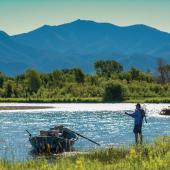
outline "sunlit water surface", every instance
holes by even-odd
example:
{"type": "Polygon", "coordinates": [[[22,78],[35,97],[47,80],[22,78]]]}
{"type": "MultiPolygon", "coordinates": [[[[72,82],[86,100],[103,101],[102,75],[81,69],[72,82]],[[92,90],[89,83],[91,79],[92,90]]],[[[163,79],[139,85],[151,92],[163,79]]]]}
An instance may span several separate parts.
{"type": "MultiPolygon", "coordinates": [[[[0,158],[10,159],[14,160],[24,160],[33,158],[30,153],[32,149],[30,144],[28,140],[29,137],[25,130],[26,128],[33,134],[38,134],[40,130],[47,130],[51,127],[57,125],[62,124],[95,141],[100,143],[102,147],[106,147],[109,145],[132,144],[134,143],[133,128],[133,119],[123,113],[126,111],[133,113],[136,104],[121,104],[116,104],[0,104],[1,105],[35,105],[52,106],[55,108],[39,110],[15,111],[0,111],[0,158]]],[[[144,141],[147,142],[153,141],[157,137],[163,135],[170,135],[170,116],[160,116],[159,113],[162,108],[167,108],[170,104],[145,104],[144,106],[147,112],[148,124],[144,123],[143,130],[144,137],[144,141]]],[[[81,151],[86,151],[97,147],[94,144],[84,139],[80,138],[75,145],[75,149],[81,151]]]]}

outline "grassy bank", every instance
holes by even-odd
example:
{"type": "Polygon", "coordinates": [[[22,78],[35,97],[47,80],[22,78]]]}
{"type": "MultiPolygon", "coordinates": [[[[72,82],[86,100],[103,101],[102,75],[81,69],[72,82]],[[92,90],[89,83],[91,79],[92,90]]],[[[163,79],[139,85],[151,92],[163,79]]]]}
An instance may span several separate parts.
{"type": "Polygon", "coordinates": [[[0,160],[0,169],[3,170],[159,170],[170,170],[170,137],[162,137],[157,140],[152,144],[148,144],[141,146],[135,147],[137,146],[131,146],[127,149],[128,148],[113,148],[102,150],[94,151],[88,154],[81,155],[77,155],[73,157],[63,157],[57,160],[52,163],[48,163],[48,161],[44,159],[45,160],[33,160],[22,163],[20,162],[11,162],[0,160]]]}
{"type": "Polygon", "coordinates": [[[124,102],[131,103],[170,103],[170,97],[147,97],[145,98],[128,98],[124,100],[124,102]]]}
{"type": "Polygon", "coordinates": [[[9,102],[20,103],[98,103],[102,102],[102,98],[98,97],[93,97],[95,98],[0,98],[0,102],[3,103],[9,102]]]}
{"type": "MultiPolygon", "coordinates": [[[[104,102],[101,97],[90,97],[88,98],[0,98],[0,102],[3,103],[11,102],[18,103],[102,103],[104,102]]],[[[170,97],[148,97],[144,98],[125,98],[124,100],[120,101],[115,101],[116,104],[116,102],[129,103],[170,103],[170,97]]],[[[112,101],[111,103],[113,103],[112,101]]]]}

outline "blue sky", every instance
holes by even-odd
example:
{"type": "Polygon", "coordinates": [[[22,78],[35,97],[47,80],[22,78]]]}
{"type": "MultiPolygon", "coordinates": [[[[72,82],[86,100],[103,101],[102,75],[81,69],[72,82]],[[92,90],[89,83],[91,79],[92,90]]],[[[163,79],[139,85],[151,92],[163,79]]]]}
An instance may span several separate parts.
{"type": "Polygon", "coordinates": [[[45,24],[53,25],[57,25],[65,23],[70,22],[77,19],[82,19],[93,20],[99,22],[108,22],[117,25],[123,26],[137,24],[145,24],[159,29],[163,31],[170,32],[170,0],[0,0],[0,29],[6,32],[11,35],[30,31],[45,24]]]}

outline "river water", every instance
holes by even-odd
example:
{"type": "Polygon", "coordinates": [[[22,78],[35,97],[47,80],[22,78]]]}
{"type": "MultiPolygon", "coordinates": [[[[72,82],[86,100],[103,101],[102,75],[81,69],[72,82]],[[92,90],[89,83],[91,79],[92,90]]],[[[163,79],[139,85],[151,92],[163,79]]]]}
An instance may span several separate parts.
{"type": "MultiPolygon", "coordinates": [[[[62,124],[69,128],[73,129],[79,133],[100,143],[102,147],[106,147],[111,145],[134,144],[133,125],[133,118],[130,117],[124,114],[125,111],[132,113],[135,108],[135,104],[124,104],[120,103],[114,104],[13,104],[0,104],[0,105],[21,105],[50,106],[55,107],[50,109],[28,110],[4,111],[0,111],[0,158],[14,160],[24,160],[32,158],[31,152],[32,148],[28,140],[29,137],[25,130],[25,129],[29,130],[33,134],[38,134],[40,130],[47,130],[51,127],[62,124]]],[[[146,104],[142,106],[146,109],[147,114],[148,124],[144,123],[143,130],[144,138],[144,142],[149,142],[153,141],[157,137],[164,135],[170,135],[170,116],[160,116],[159,113],[162,108],[167,108],[170,104],[146,104]]],[[[86,151],[98,147],[84,139],[80,138],[75,145],[75,149],[79,151],[86,151]]]]}

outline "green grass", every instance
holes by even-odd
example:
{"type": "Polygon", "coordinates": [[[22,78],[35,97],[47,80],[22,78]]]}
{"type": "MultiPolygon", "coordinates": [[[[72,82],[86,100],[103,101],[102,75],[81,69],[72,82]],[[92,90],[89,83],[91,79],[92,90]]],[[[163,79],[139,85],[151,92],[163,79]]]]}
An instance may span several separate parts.
{"type": "Polygon", "coordinates": [[[170,103],[170,97],[146,97],[144,98],[129,98],[124,100],[124,102],[131,103],[170,103]]]}
{"type": "Polygon", "coordinates": [[[102,102],[102,98],[98,97],[92,97],[94,98],[90,97],[92,98],[0,98],[0,102],[8,102],[23,103],[55,103],[53,102],[60,103],[97,103],[102,102]]]}
{"type": "MultiPolygon", "coordinates": [[[[103,101],[101,97],[91,97],[87,98],[0,98],[0,102],[6,102],[23,103],[103,103],[103,101]]],[[[129,103],[170,103],[170,97],[150,97],[140,98],[136,97],[138,98],[126,98],[122,101],[115,101],[116,104],[116,102],[129,103]]],[[[109,102],[112,103],[114,102],[109,102]]]]}
{"type": "Polygon", "coordinates": [[[112,148],[94,151],[87,154],[82,155],[78,155],[71,157],[63,157],[60,159],[54,161],[49,163],[46,159],[40,160],[40,159],[23,162],[12,162],[1,160],[0,163],[0,169],[3,170],[170,170],[170,137],[161,137],[151,144],[146,144],[142,146],[130,146],[127,148],[112,148]]]}

